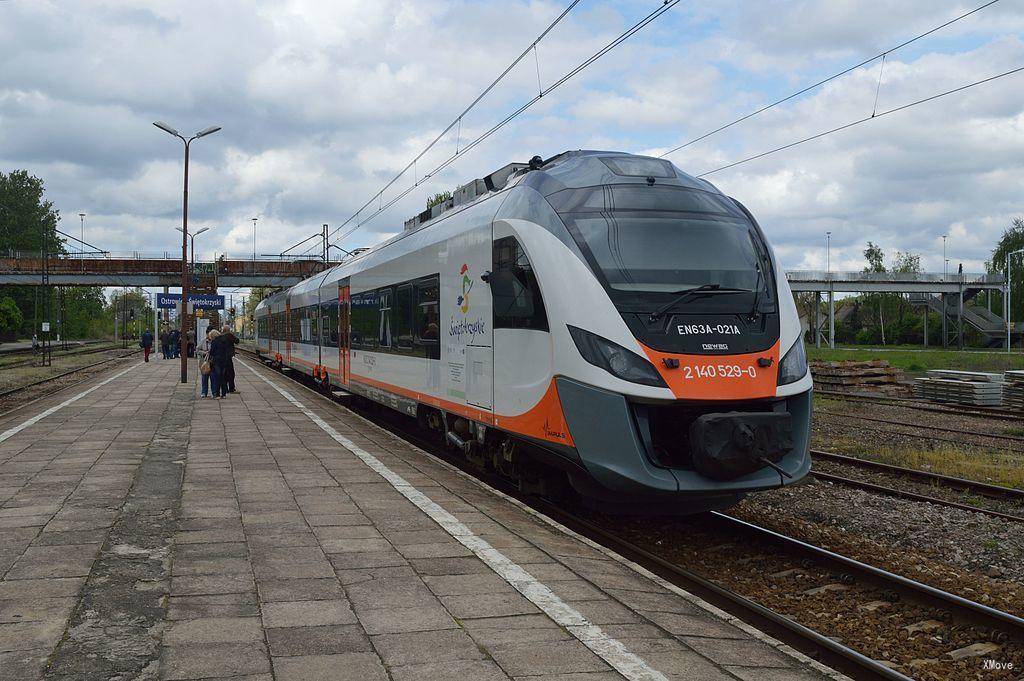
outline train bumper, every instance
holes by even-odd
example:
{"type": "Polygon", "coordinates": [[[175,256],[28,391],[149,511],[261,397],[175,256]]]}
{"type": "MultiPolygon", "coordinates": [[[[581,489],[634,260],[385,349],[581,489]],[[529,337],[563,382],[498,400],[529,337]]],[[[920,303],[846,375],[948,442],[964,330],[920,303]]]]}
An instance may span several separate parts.
{"type": "Polygon", "coordinates": [[[722,404],[718,413],[706,406],[702,413],[679,419],[678,441],[686,440],[687,461],[659,462],[646,407],[630,403],[624,396],[559,376],[558,392],[580,462],[590,479],[573,479],[573,485],[600,499],[631,502],[662,500],[684,504],[699,497],[707,498],[709,508],[730,505],[747,493],[792,484],[805,476],[810,468],[809,448],[811,411],[811,392],[762,402],[759,411],[737,411],[736,405],[722,404]],[[739,465],[715,467],[714,460],[721,464],[723,452],[730,459],[742,460],[739,465]],[[713,442],[701,438],[711,432],[715,433],[713,442]],[[759,462],[760,458],[767,458],[775,467],[759,462]]]}

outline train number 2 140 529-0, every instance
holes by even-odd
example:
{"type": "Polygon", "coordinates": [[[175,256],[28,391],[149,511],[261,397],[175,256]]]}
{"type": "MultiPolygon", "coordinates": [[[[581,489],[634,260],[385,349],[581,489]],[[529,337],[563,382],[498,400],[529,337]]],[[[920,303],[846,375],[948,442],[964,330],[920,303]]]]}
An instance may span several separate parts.
{"type": "Polygon", "coordinates": [[[684,379],[704,379],[721,378],[728,379],[755,378],[757,374],[756,368],[753,366],[744,367],[736,364],[706,364],[708,365],[683,366],[684,379]]]}

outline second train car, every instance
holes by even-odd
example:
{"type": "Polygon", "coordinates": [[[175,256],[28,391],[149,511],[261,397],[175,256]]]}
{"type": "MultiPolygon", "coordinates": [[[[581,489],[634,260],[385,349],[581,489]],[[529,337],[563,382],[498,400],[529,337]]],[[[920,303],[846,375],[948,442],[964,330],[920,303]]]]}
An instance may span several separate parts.
{"type": "Polygon", "coordinates": [[[528,489],[549,489],[561,480],[597,507],[659,513],[686,513],[728,507],[747,494],[796,482],[808,473],[812,389],[797,311],[787,282],[757,221],[741,203],[662,159],[613,152],[575,151],[508,167],[460,187],[449,200],[409,220],[399,235],[261,302],[255,312],[257,345],[264,359],[314,376],[323,386],[345,389],[414,417],[475,464],[490,467],[528,489]]]}

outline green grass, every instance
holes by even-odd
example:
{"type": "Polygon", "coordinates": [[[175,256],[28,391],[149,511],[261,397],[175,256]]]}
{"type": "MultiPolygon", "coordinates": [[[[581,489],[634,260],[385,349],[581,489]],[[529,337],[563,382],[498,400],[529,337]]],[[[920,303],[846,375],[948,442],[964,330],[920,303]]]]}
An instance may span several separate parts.
{"type": "Polygon", "coordinates": [[[946,445],[932,449],[906,446],[889,446],[865,443],[851,437],[836,437],[829,440],[829,451],[877,461],[884,463],[1020,489],[1024,489],[1024,457],[1003,451],[978,448],[969,449],[946,445]]]}
{"type": "Polygon", "coordinates": [[[1005,351],[924,349],[920,347],[904,346],[892,346],[884,348],[864,347],[838,347],[834,349],[820,348],[810,345],[807,349],[808,358],[812,361],[832,361],[855,360],[862,361],[879,359],[886,360],[892,365],[903,369],[909,373],[920,373],[932,369],[956,369],[960,370],[998,372],[1014,369],[1024,369],[1024,353],[1018,352],[1005,353],[1005,351]]]}

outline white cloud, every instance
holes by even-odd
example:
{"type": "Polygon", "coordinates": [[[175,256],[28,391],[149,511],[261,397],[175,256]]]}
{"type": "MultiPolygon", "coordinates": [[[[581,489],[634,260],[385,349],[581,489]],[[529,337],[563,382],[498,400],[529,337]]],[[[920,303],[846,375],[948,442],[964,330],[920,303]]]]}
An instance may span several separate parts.
{"type": "MultiPolygon", "coordinates": [[[[338,226],[404,165],[565,6],[555,0],[484,2],[428,0],[237,2],[109,2],[93,5],[50,2],[0,4],[0,170],[25,167],[47,180],[48,196],[67,216],[87,211],[87,234],[112,250],[176,249],[181,185],[181,144],[150,125],[159,118],[188,131],[219,123],[225,130],[194,144],[191,171],[191,222],[215,228],[200,239],[203,251],[252,253],[252,215],[260,215],[259,252],[275,252],[318,230],[322,223],[338,226]]],[[[605,148],[658,153],[971,8],[963,2],[817,0],[680,5],[362,229],[346,246],[366,245],[394,232],[435,191],[451,187],[513,161],[575,148],[605,148]]],[[[951,259],[977,270],[1010,218],[1024,211],[1024,106],[1019,96],[1023,74],[878,120],[708,177],[754,210],[787,266],[821,266],[825,231],[833,231],[833,262],[858,268],[865,241],[924,254],[926,267],[941,268],[941,234],[947,234],[951,259]]],[[[882,110],[1024,64],[1024,10],[1001,2],[887,59],[878,104],[882,110]]],[[[698,173],[864,116],[872,109],[879,72],[878,62],[671,156],[685,171],[698,173]]],[[[537,92],[537,65],[545,86],[652,8],[652,2],[582,3],[531,56],[461,124],[460,146],[537,92]]],[[[415,169],[419,177],[455,151],[456,135],[449,135],[415,169]]],[[[396,193],[414,181],[411,175],[395,184],[396,193]]]]}

